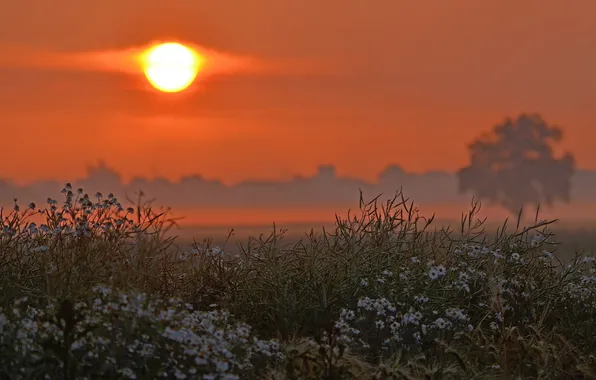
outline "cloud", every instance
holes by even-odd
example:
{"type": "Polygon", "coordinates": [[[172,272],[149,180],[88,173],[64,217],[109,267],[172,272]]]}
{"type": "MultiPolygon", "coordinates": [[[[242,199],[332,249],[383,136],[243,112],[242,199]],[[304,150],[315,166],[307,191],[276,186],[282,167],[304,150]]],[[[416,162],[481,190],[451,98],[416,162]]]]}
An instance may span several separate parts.
{"type": "MultiPolygon", "coordinates": [[[[109,49],[93,51],[73,52],[62,52],[17,46],[1,46],[3,53],[0,57],[0,67],[7,68],[28,68],[35,69],[123,73],[133,75],[142,74],[143,70],[141,61],[143,53],[152,46],[163,41],[152,41],[147,44],[118,49],[109,49]]],[[[211,49],[187,41],[177,41],[195,50],[205,60],[201,72],[202,76],[274,72],[283,70],[282,62],[268,62],[252,57],[236,55],[211,49]]],[[[292,70],[293,65],[289,64],[288,67],[292,70]]]]}

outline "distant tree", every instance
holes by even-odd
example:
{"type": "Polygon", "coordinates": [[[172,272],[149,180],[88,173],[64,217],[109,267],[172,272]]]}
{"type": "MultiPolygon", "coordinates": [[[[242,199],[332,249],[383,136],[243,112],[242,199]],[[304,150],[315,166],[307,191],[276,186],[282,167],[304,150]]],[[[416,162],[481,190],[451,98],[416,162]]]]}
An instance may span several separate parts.
{"type": "Polygon", "coordinates": [[[563,131],[557,126],[547,124],[538,114],[521,114],[514,120],[508,118],[501,124],[495,126],[490,134],[483,135],[468,146],[470,157],[470,165],[457,171],[460,192],[473,192],[480,200],[484,199],[501,205],[516,215],[523,206],[545,204],[550,207],[557,200],[570,202],[571,178],[574,171],[574,156],[568,152],[556,159],[553,147],[563,139],[563,131]]]}

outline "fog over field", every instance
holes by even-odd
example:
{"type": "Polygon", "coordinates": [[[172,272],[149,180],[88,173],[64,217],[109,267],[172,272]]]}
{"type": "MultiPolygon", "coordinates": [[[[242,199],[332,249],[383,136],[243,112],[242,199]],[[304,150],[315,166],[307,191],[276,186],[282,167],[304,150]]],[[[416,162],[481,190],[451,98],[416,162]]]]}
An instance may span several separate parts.
{"type": "MultiPolygon", "coordinates": [[[[124,183],[117,172],[101,163],[89,167],[88,176],[71,181],[74,188],[81,187],[91,195],[100,192],[106,195],[111,192],[123,200],[127,195],[132,198],[141,191],[149,198],[156,198],[155,204],[170,207],[180,216],[186,215],[193,225],[192,213],[208,213],[214,211],[241,210],[310,210],[313,218],[300,214],[296,219],[289,216],[282,218],[284,222],[302,222],[321,221],[319,210],[336,210],[340,212],[358,205],[359,190],[367,201],[381,194],[381,199],[391,198],[401,187],[405,196],[422,205],[425,212],[436,213],[443,219],[459,218],[459,214],[468,208],[473,194],[459,194],[456,174],[445,171],[436,171],[424,173],[410,173],[397,166],[389,166],[380,173],[376,182],[367,182],[357,178],[341,177],[336,174],[334,165],[323,165],[318,168],[318,173],[311,177],[299,177],[286,181],[261,180],[257,179],[226,185],[219,181],[207,179],[197,175],[184,177],[175,182],[159,178],[152,179],[140,178],[124,183]]],[[[570,204],[557,203],[552,210],[544,208],[545,215],[554,215],[571,223],[593,220],[596,212],[596,171],[578,169],[571,177],[570,204]]],[[[55,194],[57,198],[66,181],[41,181],[19,185],[7,178],[0,181],[0,203],[7,205],[17,198],[22,202],[44,203],[48,195],[55,194]]],[[[486,207],[498,218],[507,217],[505,213],[497,207],[491,207],[487,202],[486,207]]],[[[251,224],[270,223],[258,218],[252,223],[243,222],[232,217],[229,223],[251,224]]]]}

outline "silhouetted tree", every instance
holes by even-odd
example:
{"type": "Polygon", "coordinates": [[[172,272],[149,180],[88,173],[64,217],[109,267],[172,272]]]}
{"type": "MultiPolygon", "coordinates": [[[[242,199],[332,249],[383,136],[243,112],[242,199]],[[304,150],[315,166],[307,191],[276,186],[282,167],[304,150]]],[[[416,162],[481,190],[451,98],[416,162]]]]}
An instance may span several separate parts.
{"type": "Polygon", "coordinates": [[[468,146],[470,157],[470,165],[457,171],[460,192],[472,191],[480,200],[484,199],[501,205],[513,213],[518,213],[523,206],[545,204],[550,206],[557,200],[569,202],[570,198],[571,179],[574,169],[574,159],[572,154],[566,152],[561,158],[556,158],[552,148],[563,139],[563,131],[557,126],[548,124],[537,114],[520,114],[516,120],[508,118],[501,124],[495,126],[490,134],[485,134],[468,146]]]}

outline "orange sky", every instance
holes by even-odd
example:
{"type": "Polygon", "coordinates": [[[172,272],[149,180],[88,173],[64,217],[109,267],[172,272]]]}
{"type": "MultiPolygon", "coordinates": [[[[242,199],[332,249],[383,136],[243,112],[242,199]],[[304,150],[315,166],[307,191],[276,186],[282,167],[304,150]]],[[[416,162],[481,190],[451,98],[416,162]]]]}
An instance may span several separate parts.
{"type": "Polygon", "coordinates": [[[7,54],[0,61],[1,176],[23,183],[43,178],[67,179],[84,175],[86,166],[101,159],[125,176],[162,176],[172,179],[195,173],[229,182],[250,178],[287,178],[296,174],[312,175],[320,163],[336,164],[339,174],[374,179],[387,164],[398,164],[407,170],[454,169],[467,164],[466,144],[504,118],[524,111],[541,113],[546,120],[565,127],[565,147],[573,151],[581,168],[596,169],[596,152],[593,148],[596,135],[596,2],[589,0],[566,2],[558,0],[431,0],[423,1],[377,0],[366,2],[359,0],[232,0],[224,2],[187,0],[168,1],[142,0],[89,2],[65,0],[58,3],[23,0],[6,3],[0,15],[0,46],[7,54]],[[20,51],[63,54],[127,50],[159,38],[185,41],[231,56],[249,57],[269,65],[270,71],[230,73],[205,79],[188,92],[174,95],[148,91],[143,76],[130,73],[55,67],[48,57],[24,64],[20,51]]]}

